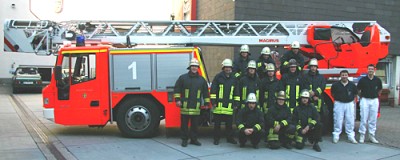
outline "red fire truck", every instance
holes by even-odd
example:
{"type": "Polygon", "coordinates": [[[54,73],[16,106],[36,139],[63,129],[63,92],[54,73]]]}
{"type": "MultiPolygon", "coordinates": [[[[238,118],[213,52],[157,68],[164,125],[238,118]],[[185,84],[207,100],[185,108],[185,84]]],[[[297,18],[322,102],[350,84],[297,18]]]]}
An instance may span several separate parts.
{"type": "MultiPolygon", "coordinates": [[[[178,127],[180,123],[179,109],[173,100],[173,89],[175,82],[179,75],[185,73],[190,58],[197,58],[200,63],[199,72],[204,78],[208,79],[200,48],[194,45],[205,45],[238,46],[244,44],[255,46],[287,46],[293,41],[299,41],[306,57],[319,59],[319,71],[330,80],[337,80],[339,71],[343,69],[349,70],[351,76],[357,77],[366,72],[367,64],[377,64],[379,60],[386,57],[390,40],[390,33],[374,21],[346,21],[342,22],[328,21],[285,21],[281,22],[257,21],[140,21],[129,22],[107,21],[74,21],[62,22],[15,20],[7,20],[5,27],[5,50],[11,51],[32,52],[45,55],[56,54],[57,58],[50,84],[43,91],[44,118],[52,119],[55,123],[65,125],[78,125],[103,126],[110,122],[116,121],[120,130],[125,137],[147,137],[153,135],[159,126],[160,120],[165,119],[165,128],[178,127]]],[[[325,100],[332,111],[333,103],[328,86],[325,92],[325,100]]]]}

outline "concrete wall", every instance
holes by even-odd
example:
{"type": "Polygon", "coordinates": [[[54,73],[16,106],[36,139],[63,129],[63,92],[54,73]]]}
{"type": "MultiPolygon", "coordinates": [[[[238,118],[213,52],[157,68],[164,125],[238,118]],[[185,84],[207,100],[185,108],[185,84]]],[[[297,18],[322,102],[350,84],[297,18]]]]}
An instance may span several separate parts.
{"type": "MultiPolygon", "coordinates": [[[[234,16],[235,10],[234,5],[234,1],[230,0],[197,0],[197,20],[234,20],[234,16]]],[[[221,71],[221,63],[225,58],[229,58],[233,60],[234,54],[234,47],[210,46],[199,46],[201,47],[207,70],[210,80],[212,80],[216,74],[221,71]]]]}

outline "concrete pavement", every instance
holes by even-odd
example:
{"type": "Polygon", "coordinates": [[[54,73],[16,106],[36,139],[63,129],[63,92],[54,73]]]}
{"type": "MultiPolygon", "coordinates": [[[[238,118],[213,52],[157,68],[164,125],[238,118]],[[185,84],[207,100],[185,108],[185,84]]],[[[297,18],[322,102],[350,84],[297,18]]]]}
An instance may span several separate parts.
{"type": "MultiPolygon", "coordinates": [[[[322,152],[316,152],[312,149],[311,145],[307,145],[303,150],[294,149],[290,150],[285,149],[273,150],[267,149],[264,144],[260,144],[260,149],[252,149],[248,143],[247,148],[240,148],[236,145],[227,144],[223,138],[219,146],[212,145],[211,128],[201,128],[202,135],[199,140],[204,144],[200,147],[191,145],[185,148],[181,147],[179,136],[177,136],[177,129],[167,130],[170,136],[166,137],[166,130],[160,125],[160,135],[154,138],[146,139],[122,138],[115,123],[101,128],[91,128],[84,126],[65,126],[57,125],[43,118],[41,111],[41,94],[21,94],[16,95],[55,137],[66,149],[60,152],[67,152],[74,157],[69,158],[98,160],[105,159],[297,159],[301,160],[318,159],[394,159],[400,159],[400,149],[379,144],[378,145],[369,143],[363,144],[351,144],[346,141],[344,134],[338,144],[332,144],[330,136],[325,136],[324,141],[320,144],[322,152]]],[[[27,127],[22,122],[22,118],[18,115],[12,100],[8,94],[0,94],[0,138],[0,159],[45,159],[46,157],[35,140],[28,131],[27,127]]],[[[393,128],[387,129],[388,126],[383,125],[378,128],[378,140],[385,140],[379,135],[384,135],[383,131],[398,131],[393,133],[399,133],[400,128],[393,128]]],[[[387,110],[394,111],[384,107],[382,111],[387,110]]],[[[400,108],[394,108],[396,111],[400,108]]]]}

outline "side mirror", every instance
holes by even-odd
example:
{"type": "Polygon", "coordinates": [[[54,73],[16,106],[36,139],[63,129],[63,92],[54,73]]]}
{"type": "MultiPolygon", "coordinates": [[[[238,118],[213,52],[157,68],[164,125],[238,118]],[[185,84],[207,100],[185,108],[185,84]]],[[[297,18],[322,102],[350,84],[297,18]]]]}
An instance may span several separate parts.
{"type": "Polygon", "coordinates": [[[61,66],[57,66],[53,69],[55,69],[54,75],[55,73],[55,79],[58,81],[62,80],[62,70],[61,66]]]}

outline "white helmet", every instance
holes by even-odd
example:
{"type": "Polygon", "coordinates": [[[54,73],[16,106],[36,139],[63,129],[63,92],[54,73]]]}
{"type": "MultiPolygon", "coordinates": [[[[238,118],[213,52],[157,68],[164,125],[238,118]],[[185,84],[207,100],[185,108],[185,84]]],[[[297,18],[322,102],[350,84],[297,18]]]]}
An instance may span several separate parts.
{"type": "Polygon", "coordinates": [[[309,63],[309,66],[318,66],[318,60],[316,58],[312,58],[309,63]]]}
{"type": "Polygon", "coordinates": [[[270,48],[268,47],[264,47],[261,52],[262,55],[266,54],[264,55],[270,55],[271,53],[270,48]]]}
{"type": "Polygon", "coordinates": [[[230,59],[224,59],[222,63],[222,67],[232,67],[233,65],[232,60],[230,59]]]}
{"type": "Polygon", "coordinates": [[[291,48],[294,49],[299,49],[300,47],[300,43],[297,41],[293,41],[291,44],[291,48]]]}
{"type": "Polygon", "coordinates": [[[289,66],[297,66],[297,61],[294,59],[290,59],[289,62],[289,66]]]}
{"type": "Polygon", "coordinates": [[[247,102],[253,102],[253,103],[257,102],[257,99],[255,94],[254,93],[250,93],[247,98],[247,102]]]}
{"type": "Polygon", "coordinates": [[[270,63],[268,63],[266,67],[266,70],[269,71],[275,71],[275,67],[274,64],[270,63]]]}
{"type": "Polygon", "coordinates": [[[199,66],[199,62],[196,58],[192,58],[189,63],[189,67],[192,66],[199,66]]]}
{"type": "Polygon", "coordinates": [[[242,45],[240,49],[240,52],[249,52],[249,46],[247,45],[242,45]]]}
{"type": "Polygon", "coordinates": [[[310,98],[310,94],[308,90],[306,90],[306,89],[302,91],[300,95],[300,97],[305,98],[310,98]]]}
{"type": "Polygon", "coordinates": [[[256,61],[252,60],[251,59],[248,63],[247,69],[248,68],[252,68],[256,69],[257,68],[256,65],[256,61]]]}

